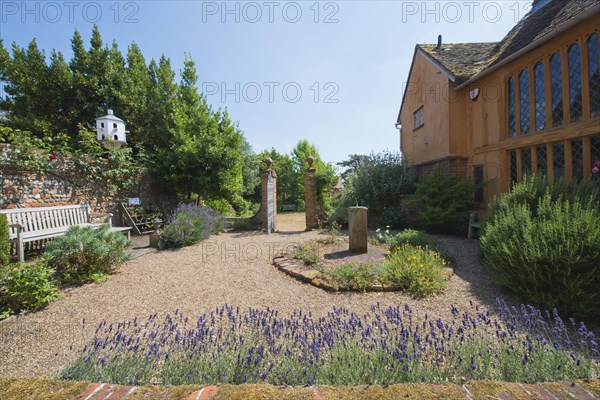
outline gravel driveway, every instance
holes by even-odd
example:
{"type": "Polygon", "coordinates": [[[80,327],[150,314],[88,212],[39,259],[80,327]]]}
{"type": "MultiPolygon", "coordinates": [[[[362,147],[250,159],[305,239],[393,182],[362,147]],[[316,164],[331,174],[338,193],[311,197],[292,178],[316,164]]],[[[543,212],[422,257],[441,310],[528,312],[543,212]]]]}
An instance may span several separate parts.
{"type": "Polygon", "coordinates": [[[250,232],[246,233],[227,233],[212,237],[203,243],[175,251],[154,252],[142,256],[123,265],[120,271],[104,282],[85,285],[62,293],[61,297],[43,310],[0,324],[0,376],[22,377],[53,376],[76,357],[78,350],[90,341],[98,324],[103,320],[114,322],[135,318],[146,318],[149,314],[157,312],[161,315],[179,310],[190,316],[197,316],[225,303],[242,307],[274,307],[285,313],[298,308],[311,311],[317,315],[326,314],[334,305],[347,307],[360,314],[367,311],[372,303],[379,302],[385,305],[408,303],[418,314],[429,313],[429,317],[438,316],[448,319],[450,303],[464,309],[469,308],[469,301],[487,306],[494,304],[495,298],[505,296],[490,281],[488,275],[478,262],[476,242],[450,237],[440,237],[458,259],[455,273],[443,294],[419,300],[402,293],[330,293],[298,281],[277,270],[272,264],[272,255],[288,245],[319,237],[319,232],[267,235],[263,233],[250,232]]]}

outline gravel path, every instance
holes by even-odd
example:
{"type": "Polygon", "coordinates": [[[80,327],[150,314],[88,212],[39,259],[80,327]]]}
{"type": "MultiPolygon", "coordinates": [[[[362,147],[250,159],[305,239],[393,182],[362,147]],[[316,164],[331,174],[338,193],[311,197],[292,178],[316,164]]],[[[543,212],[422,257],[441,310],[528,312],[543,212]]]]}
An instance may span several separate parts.
{"type": "Polygon", "coordinates": [[[439,316],[448,319],[450,303],[467,310],[471,299],[475,304],[492,305],[496,297],[507,297],[492,284],[477,258],[476,242],[450,237],[440,237],[457,258],[457,266],[446,291],[442,294],[419,301],[401,293],[328,293],[320,289],[300,282],[277,270],[272,264],[273,253],[282,250],[284,246],[319,237],[319,232],[267,234],[251,232],[247,233],[227,233],[212,237],[205,242],[181,250],[146,254],[123,265],[119,272],[104,282],[87,285],[67,291],[43,310],[0,325],[0,377],[15,377],[54,376],[76,357],[78,350],[90,341],[98,324],[105,319],[110,322],[146,317],[156,311],[160,316],[178,309],[191,316],[197,316],[225,303],[242,307],[274,307],[285,313],[297,308],[311,311],[317,315],[323,315],[334,306],[345,306],[360,314],[367,311],[370,305],[377,302],[387,305],[407,303],[415,309],[417,315],[427,312],[430,317],[439,316]]]}

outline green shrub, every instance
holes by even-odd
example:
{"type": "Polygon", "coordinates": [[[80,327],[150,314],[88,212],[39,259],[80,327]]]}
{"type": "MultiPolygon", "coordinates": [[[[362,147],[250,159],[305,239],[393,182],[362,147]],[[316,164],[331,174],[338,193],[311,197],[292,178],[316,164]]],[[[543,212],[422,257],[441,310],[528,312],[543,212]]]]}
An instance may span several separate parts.
{"type": "Polygon", "coordinates": [[[39,262],[33,265],[29,265],[21,263],[6,266],[0,269],[0,320],[23,311],[35,310],[47,304],[57,297],[57,289],[53,280],[54,270],[47,267],[43,262],[39,262]]]}
{"type": "Polygon", "coordinates": [[[329,214],[325,225],[331,226],[331,224],[335,223],[341,226],[348,226],[348,208],[346,207],[338,206],[329,214]]]}
{"type": "Polygon", "coordinates": [[[589,183],[573,184],[561,195],[557,189],[557,183],[549,182],[543,192],[544,184],[538,180],[527,180],[522,184],[516,185],[511,192],[500,197],[485,219],[480,240],[482,259],[493,271],[495,282],[507,288],[535,306],[548,309],[556,308],[563,314],[582,316],[597,314],[600,304],[600,233],[600,210],[597,190],[590,189],[589,183]]]}
{"type": "Polygon", "coordinates": [[[237,194],[232,197],[231,202],[231,206],[234,208],[236,216],[240,217],[244,217],[251,216],[255,214],[254,209],[257,204],[255,204],[251,201],[246,199],[240,195],[237,194]]]}
{"type": "Polygon", "coordinates": [[[392,207],[386,208],[383,212],[381,216],[381,221],[382,225],[390,226],[392,228],[399,228],[407,225],[406,217],[406,213],[403,207],[399,206],[392,207]]]}
{"type": "Polygon", "coordinates": [[[10,245],[9,230],[7,218],[5,214],[0,214],[0,266],[7,265],[10,261],[9,257],[10,245]]]}
{"type": "Polygon", "coordinates": [[[519,205],[527,204],[534,213],[536,211],[540,198],[548,195],[552,201],[562,199],[566,199],[570,201],[577,200],[584,202],[591,198],[596,204],[600,204],[600,191],[595,183],[589,180],[577,182],[570,182],[563,179],[549,180],[544,177],[531,177],[525,176],[521,183],[513,185],[509,195],[505,194],[491,205],[490,209],[483,221],[484,225],[486,221],[494,219],[495,214],[519,205]]]}
{"type": "Polygon", "coordinates": [[[414,193],[414,171],[403,159],[399,153],[389,152],[366,155],[354,155],[347,161],[339,164],[349,168],[343,175],[345,181],[342,192],[335,208],[329,217],[329,221],[335,221],[347,226],[347,207],[359,205],[369,207],[369,217],[382,217],[381,222],[385,225],[399,227],[404,224],[404,215],[401,201],[402,195],[414,193]]]}
{"type": "Polygon", "coordinates": [[[217,212],[222,215],[232,216],[236,214],[232,210],[231,204],[225,199],[220,198],[218,199],[210,199],[206,201],[206,205],[217,212]]]}
{"type": "Polygon", "coordinates": [[[204,207],[193,204],[180,204],[173,212],[161,234],[161,240],[159,244],[160,249],[179,248],[194,244],[209,237],[211,234],[220,232],[224,229],[225,219],[217,212],[209,207],[204,207]]]}
{"type": "Polygon", "coordinates": [[[63,283],[82,283],[95,281],[113,272],[117,265],[129,259],[129,255],[124,251],[130,243],[121,232],[109,232],[109,225],[103,225],[98,229],[75,226],[69,228],[65,235],[57,238],[53,241],[46,244],[46,249],[49,265],[56,269],[59,281],[63,283]]]}
{"type": "Polygon", "coordinates": [[[445,261],[452,262],[453,258],[440,242],[433,236],[421,231],[410,229],[405,229],[391,238],[388,242],[392,251],[404,244],[409,244],[413,246],[417,246],[426,247],[440,254],[445,261]]]}
{"type": "Polygon", "coordinates": [[[234,218],[236,219],[232,219],[231,226],[234,231],[247,231],[256,230],[258,229],[258,225],[256,222],[249,218],[234,218]]]}
{"type": "Polygon", "coordinates": [[[446,286],[448,278],[449,269],[445,268],[447,264],[445,260],[437,253],[431,249],[425,248],[419,246],[415,247],[408,244],[403,244],[393,250],[384,264],[383,276],[381,278],[382,282],[387,284],[401,287],[409,292],[419,296],[423,296],[435,293],[441,292],[446,286]]]}
{"type": "Polygon", "coordinates": [[[298,259],[303,261],[305,265],[312,265],[316,264],[320,262],[320,256],[316,247],[309,244],[300,247],[294,254],[294,259],[298,259]]]}
{"type": "Polygon", "coordinates": [[[356,290],[363,290],[373,285],[374,282],[379,275],[382,267],[382,263],[368,262],[349,262],[329,268],[326,273],[340,288],[356,290]]]}
{"type": "Polygon", "coordinates": [[[417,184],[415,193],[409,205],[416,210],[414,217],[414,225],[429,232],[452,234],[461,234],[466,232],[468,224],[469,196],[474,189],[473,185],[465,178],[443,175],[442,170],[438,169],[417,184]]]}

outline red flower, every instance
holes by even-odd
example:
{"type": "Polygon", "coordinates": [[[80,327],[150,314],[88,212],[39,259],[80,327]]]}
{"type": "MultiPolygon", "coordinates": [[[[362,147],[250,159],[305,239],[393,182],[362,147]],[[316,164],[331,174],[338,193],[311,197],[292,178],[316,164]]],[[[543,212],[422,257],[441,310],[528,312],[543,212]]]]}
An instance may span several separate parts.
{"type": "Polygon", "coordinates": [[[54,154],[51,154],[50,153],[49,158],[51,161],[56,159],[58,157],[54,154]]]}
{"type": "Polygon", "coordinates": [[[594,167],[599,168],[600,168],[600,161],[595,161],[594,163],[594,167]]]}

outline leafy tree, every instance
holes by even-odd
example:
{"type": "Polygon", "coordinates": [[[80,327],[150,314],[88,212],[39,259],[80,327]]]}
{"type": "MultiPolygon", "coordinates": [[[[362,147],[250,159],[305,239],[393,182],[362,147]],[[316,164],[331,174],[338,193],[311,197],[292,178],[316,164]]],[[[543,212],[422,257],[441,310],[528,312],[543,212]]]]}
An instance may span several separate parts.
{"type": "Polygon", "coordinates": [[[271,147],[271,150],[266,150],[260,153],[259,158],[261,162],[260,171],[264,170],[265,166],[262,162],[267,158],[271,158],[273,162],[272,167],[277,173],[277,201],[279,206],[286,204],[296,204],[299,195],[298,192],[298,187],[296,183],[296,175],[294,171],[294,165],[291,157],[287,154],[281,154],[271,147]]]}
{"type": "Polygon", "coordinates": [[[296,184],[297,196],[301,196],[301,201],[303,201],[304,193],[304,177],[308,164],[307,160],[310,155],[314,160],[312,166],[315,170],[317,189],[317,198],[324,211],[329,211],[330,207],[330,198],[329,191],[337,182],[336,170],[330,164],[326,164],[321,158],[316,146],[310,143],[305,138],[298,142],[296,146],[292,151],[292,159],[294,163],[295,178],[296,184]]]}
{"type": "MultiPolygon", "coordinates": [[[[186,56],[181,82],[176,88],[176,101],[174,102],[172,127],[166,129],[169,141],[159,148],[153,149],[156,155],[153,161],[154,172],[163,178],[166,185],[180,193],[185,193],[190,200],[193,192],[205,198],[214,197],[229,199],[242,190],[242,133],[231,121],[226,111],[213,113],[205,98],[198,93],[196,86],[198,79],[195,64],[192,59],[186,56]]],[[[161,60],[161,65],[166,66],[166,61],[161,60]]],[[[161,67],[159,67],[159,84],[161,73],[161,67]]],[[[162,79],[168,84],[168,77],[162,79]]]]}
{"type": "MultiPolygon", "coordinates": [[[[12,126],[33,131],[39,136],[49,133],[49,123],[40,115],[43,115],[45,90],[48,68],[45,62],[45,53],[38,48],[36,40],[34,38],[25,49],[13,44],[12,48],[13,58],[2,66],[2,76],[5,83],[4,87],[7,97],[0,102],[0,109],[5,112],[6,124],[12,126]]],[[[8,57],[4,48],[1,52],[3,58],[8,57]]]]}
{"type": "MultiPolygon", "coordinates": [[[[27,143],[44,152],[53,150],[83,161],[85,152],[89,152],[87,161],[90,169],[114,162],[114,176],[94,174],[108,179],[109,183],[119,177],[123,166],[134,160],[140,165],[147,165],[157,180],[175,193],[238,201],[241,195],[251,196],[257,185],[258,176],[251,177],[258,164],[238,125],[232,121],[226,110],[214,112],[197,89],[198,77],[195,65],[188,54],[185,59],[180,82],[176,82],[170,61],[164,54],[158,61],[152,60],[147,64],[139,47],[134,43],[129,46],[125,58],[115,41],[109,47],[104,44],[98,27],[94,26],[88,50],[80,34],[76,29],[71,40],[72,58],[67,62],[60,52],[52,51],[48,65],[44,54],[33,39],[26,49],[13,44],[11,56],[0,39],[0,81],[5,84],[7,97],[0,100],[0,121],[4,127],[33,134],[16,141],[18,147],[27,143]],[[110,107],[127,122],[131,149],[115,153],[100,151],[104,147],[92,145],[89,133],[96,117],[105,113],[110,107]]],[[[20,162],[36,168],[46,167],[46,161],[32,155],[28,158],[22,153],[20,162]]],[[[68,168],[64,173],[85,167],[83,163],[68,168]]],[[[3,135],[14,142],[16,134],[3,135]]]]}
{"type": "Polygon", "coordinates": [[[136,43],[132,43],[128,48],[123,87],[119,97],[122,104],[122,112],[127,121],[129,133],[128,140],[132,146],[141,146],[146,147],[147,143],[145,140],[147,133],[152,132],[154,128],[149,123],[151,110],[149,110],[150,90],[151,86],[150,73],[144,57],[140,49],[136,43]]]}

